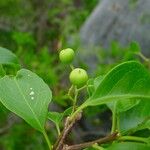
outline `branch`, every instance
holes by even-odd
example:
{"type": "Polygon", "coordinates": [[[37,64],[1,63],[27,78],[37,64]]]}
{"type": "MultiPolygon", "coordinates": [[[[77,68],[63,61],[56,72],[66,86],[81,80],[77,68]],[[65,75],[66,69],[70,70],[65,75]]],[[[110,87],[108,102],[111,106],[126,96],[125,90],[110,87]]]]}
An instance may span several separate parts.
{"type": "Polygon", "coordinates": [[[112,141],[116,139],[117,137],[118,139],[118,132],[114,132],[114,133],[107,136],[103,138],[98,139],[90,142],[86,142],[81,144],[70,145],[72,146],[65,145],[63,148],[63,150],[78,150],[89,147],[90,146],[91,146],[96,143],[100,144],[112,141]]]}
{"type": "Polygon", "coordinates": [[[76,122],[77,121],[81,119],[81,113],[80,113],[72,120],[71,121],[69,117],[66,119],[64,128],[62,132],[58,138],[58,139],[54,145],[54,146],[53,150],[62,150],[66,136],[67,136],[73,126],[76,122]]]}

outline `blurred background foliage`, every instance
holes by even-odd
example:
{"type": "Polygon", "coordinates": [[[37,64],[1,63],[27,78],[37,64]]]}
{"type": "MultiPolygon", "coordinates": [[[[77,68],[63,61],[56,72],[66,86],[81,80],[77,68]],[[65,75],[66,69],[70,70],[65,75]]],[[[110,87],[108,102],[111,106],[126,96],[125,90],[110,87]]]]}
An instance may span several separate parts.
{"type": "MultiPolygon", "coordinates": [[[[44,79],[46,83],[50,86],[53,91],[54,99],[62,107],[61,109],[68,107],[67,99],[64,95],[67,89],[67,86],[60,84],[61,81],[63,84],[64,76],[67,72],[66,66],[61,65],[58,60],[58,50],[70,46],[75,49],[78,45],[76,35],[80,28],[80,27],[96,5],[99,0],[72,0],[74,1],[66,0],[58,0],[60,1],[52,0],[0,0],[0,46],[7,48],[13,51],[18,57],[23,67],[30,69],[35,72],[44,79]],[[68,42],[71,38],[76,40],[72,45],[68,42]]],[[[0,104],[0,149],[3,150],[33,150],[31,149],[45,150],[47,147],[43,140],[43,136],[27,125],[24,121],[19,119],[8,111],[0,104]]],[[[52,133],[52,130],[48,131],[52,133]]],[[[47,128],[50,129],[49,125],[47,128]]],[[[56,132],[53,134],[56,135],[56,132]]]]}
{"type": "MultiPolygon", "coordinates": [[[[63,48],[70,47],[78,51],[82,50],[78,36],[79,31],[81,26],[90,14],[99,1],[99,0],[48,0],[0,0],[0,46],[4,47],[13,51],[18,57],[22,65],[22,66],[35,72],[49,85],[53,92],[53,99],[54,103],[49,107],[54,110],[62,111],[71,105],[71,104],[66,95],[67,90],[70,85],[67,76],[69,72],[69,67],[61,64],[58,59],[58,51],[63,48]]],[[[35,150],[33,149],[44,150],[48,148],[44,141],[42,135],[33,129],[23,121],[7,110],[0,104],[0,150],[35,150]]],[[[93,77],[105,73],[116,64],[125,60],[138,59],[131,50],[130,44],[123,48],[117,41],[113,41],[111,45],[107,50],[99,46],[96,50],[93,50],[99,59],[99,66],[91,76],[93,77]]],[[[97,128],[101,127],[104,130],[98,134],[103,135],[106,131],[104,129],[111,126],[107,123],[103,123],[103,121],[107,122],[106,115],[109,117],[111,112],[109,112],[106,106],[96,107],[86,109],[84,115],[90,119],[86,120],[83,118],[80,123],[81,128],[72,133],[76,140],[76,142],[84,140],[83,136],[88,140],[90,134],[84,132],[87,130],[91,131],[92,130],[97,132],[97,128]],[[82,131],[81,138],[77,134],[82,131]]],[[[46,127],[52,140],[54,140],[56,136],[56,130],[52,130],[54,125],[48,123],[46,127]]],[[[87,69],[89,67],[81,60],[79,60],[79,65],[87,69]]],[[[94,138],[92,133],[90,137],[94,138]]]]}

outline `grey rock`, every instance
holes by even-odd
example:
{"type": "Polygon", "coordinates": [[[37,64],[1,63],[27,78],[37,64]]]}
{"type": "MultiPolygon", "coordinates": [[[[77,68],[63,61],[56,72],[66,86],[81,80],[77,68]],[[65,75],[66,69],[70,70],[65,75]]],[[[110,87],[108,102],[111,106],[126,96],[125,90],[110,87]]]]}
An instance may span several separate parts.
{"type": "Polygon", "coordinates": [[[93,12],[86,21],[84,25],[82,26],[80,34],[82,46],[84,46],[86,49],[84,53],[89,53],[91,47],[99,46],[103,46],[104,48],[108,48],[112,41],[117,41],[122,44],[120,45],[126,46],[132,41],[137,41],[141,45],[143,53],[147,55],[148,56],[150,56],[150,0],[101,0],[101,1],[94,10],[93,12]]]}

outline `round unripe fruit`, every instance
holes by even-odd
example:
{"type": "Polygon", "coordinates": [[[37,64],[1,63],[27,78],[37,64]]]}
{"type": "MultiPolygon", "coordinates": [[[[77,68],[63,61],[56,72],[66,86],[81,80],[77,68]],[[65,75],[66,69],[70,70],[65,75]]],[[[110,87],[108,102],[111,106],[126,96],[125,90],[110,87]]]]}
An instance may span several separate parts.
{"type": "Polygon", "coordinates": [[[88,77],[87,73],[84,69],[78,68],[75,69],[71,71],[73,72],[71,72],[69,77],[70,81],[72,84],[78,86],[76,87],[81,87],[85,85],[88,79],[88,77]]]}
{"type": "Polygon", "coordinates": [[[62,63],[68,64],[72,62],[74,58],[74,53],[73,49],[69,48],[66,49],[62,50],[61,50],[59,54],[59,57],[62,63]]]}

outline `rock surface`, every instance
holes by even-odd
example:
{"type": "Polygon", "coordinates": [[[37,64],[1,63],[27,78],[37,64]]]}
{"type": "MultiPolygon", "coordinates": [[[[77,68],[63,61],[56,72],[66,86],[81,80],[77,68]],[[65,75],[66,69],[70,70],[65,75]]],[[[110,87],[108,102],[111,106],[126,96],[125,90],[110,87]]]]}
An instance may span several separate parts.
{"type": "Polygon", "coordinates": [[[106,48],[109,47],[110,43],[113,41],[117,41],[123,45],[125,45],[125,46],[130,42],[134,40],[139,42],[142,48],[143,53],[147,55],[148,56],[150,56],[150,0],[101,0],[101,1],[97,6],[93,12],[89,17],[83,26],[82,26],[80,34],[81,40],[82,45],[86,48],[86,52],[91,51],[89,50],[91,49],[87,47],[96,46],[102,46],[106,48]]]}

